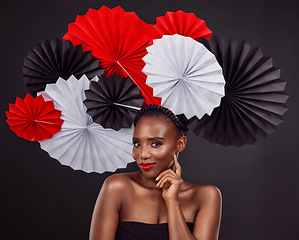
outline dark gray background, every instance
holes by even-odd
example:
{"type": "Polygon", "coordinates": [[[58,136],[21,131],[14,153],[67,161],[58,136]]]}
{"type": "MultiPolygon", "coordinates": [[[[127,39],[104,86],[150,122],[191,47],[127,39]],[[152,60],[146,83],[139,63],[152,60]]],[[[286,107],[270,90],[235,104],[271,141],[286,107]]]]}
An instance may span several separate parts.
{"type": "MultiPolygon", "coordinates": [[[[298,224],[299,204],[298,149],[298,113],[296,103],[299,97],[298,68],[298,37],[299,9],[295,1],[256,0],[246,1],[235,0],[229,1],[202,0],[165,1],[111,1],[55,0],[48,1],[28,0],[26,1],[6,1],[1,3],[0,26],[1,109],[1,160],[0,171],[1,193],[0,215],[3,222],[1,234],[10,234],[6,239],[88,239],[90,221],[95,200],[105,178],[114,173],[88,174],[63,166],[56,160],[50,158],[47,153],[40,149],[39,144],[19,138],[11,131],[5,121],[6,117],[4,111],[8,110],[8,103],[14,103],[17,96],[24,98],[27,92],[22,76],[21,66],[25,55],[37,43],[41,43],[44,38],[62,37],[67,31],[67,24],[75,21],[77,14],[85,14],[89,8],[98,9],[104,4],[110,7],[120,5],[127,11],[135,11],[139,17],[148,23],[155,23],[155,18],[164,15],[167,10],[172,11],[181,10],[194,13],[199,17],[205,20],[209,28],[220,37],[232,36],[238,40],[247,39],[252,46],[260,46],[265,55],[273,57],[274,65],[282,69],[281,77],[287,81],[287,91],[290,97],[287,103],[289,110],[284,116],[286,121],[278,127],[277,132],[251,146],[235,147],[223,147],[189,135],[187,150],[179,157],[183,168],[183,178],[191,183],[214,184],[223,192],[223,214],[220,235],[220,240],[258,240],[299,239],[298,224]]],[[[137,168],[133,162],[128,167],[117,172],[135,171],[137,168]]]]}

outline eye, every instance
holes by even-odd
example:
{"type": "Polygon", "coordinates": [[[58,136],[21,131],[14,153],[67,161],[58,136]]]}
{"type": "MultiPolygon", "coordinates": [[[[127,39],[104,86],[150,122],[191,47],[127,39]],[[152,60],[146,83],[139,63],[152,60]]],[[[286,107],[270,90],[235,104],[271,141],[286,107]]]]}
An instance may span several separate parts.
{"type": "Polygon", "coordinates": [[[140,147],[142,145],[138,142],[133,142],[133,146],[136,147],[140,147]]]}
{"type": "Polygon", "coordinates": [[[162,145],[162,143],[160,142],[154,142],[151,144],[153,148],[154,146],[156,148],[162,145]]]}

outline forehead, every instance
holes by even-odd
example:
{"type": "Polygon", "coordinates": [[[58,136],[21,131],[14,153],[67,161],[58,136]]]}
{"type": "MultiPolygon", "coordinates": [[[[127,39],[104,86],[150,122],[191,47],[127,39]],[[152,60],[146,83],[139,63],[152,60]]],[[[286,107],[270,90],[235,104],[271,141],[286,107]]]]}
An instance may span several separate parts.
{"type": "Polygon", "coordinates": [[[163,117],[151,116],[141,117],[140,119],[137,123],[136,127],[135,127],[133,136],[136,138],[149,138],[156,137],[171,138],[175,138],[176,136],[176,130],[174,124],[168,121],[163,117]]]}

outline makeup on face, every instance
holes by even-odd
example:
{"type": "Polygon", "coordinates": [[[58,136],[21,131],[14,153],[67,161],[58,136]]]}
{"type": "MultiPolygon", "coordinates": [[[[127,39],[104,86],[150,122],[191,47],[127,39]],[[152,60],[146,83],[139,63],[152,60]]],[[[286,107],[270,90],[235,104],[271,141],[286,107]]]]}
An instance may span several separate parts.
{"type": "Polygon", "coordinates": [[[156,163],[141,163],[140,165],[143,170],[148,170],[152,168],[155,164],[156,163]]]}
{"type": "Polygon", "coordinates": [[[133,156],[136,161],[142,172],[148,174],[149,177],[154,177],[163,171],[169,168],[173,163],[173,155],[177,150],[177,134],[169,124],[163,119],[155,117],[148,116],[139,120],[135,128],[133,139],[133,156]]]}

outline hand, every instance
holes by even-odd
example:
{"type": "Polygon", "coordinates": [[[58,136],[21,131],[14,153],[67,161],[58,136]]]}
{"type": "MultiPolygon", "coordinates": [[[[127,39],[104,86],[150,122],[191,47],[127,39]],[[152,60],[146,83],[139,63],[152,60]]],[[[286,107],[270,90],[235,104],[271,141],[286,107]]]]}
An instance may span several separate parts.
{"type": "Polygon", "coordinates": [[[162,197],[163,197],[165,201],[174,200],[178,201],[178,194],[180,190],[181,186],[183,182],[183,179],[181,179],[181,167],[178,162],[176,154],[174,154],[175,172],[171,169],[168,169],[160,173],[156,179],[158,182],[156,186],[160,188],[162,188],[162,197]]]}

